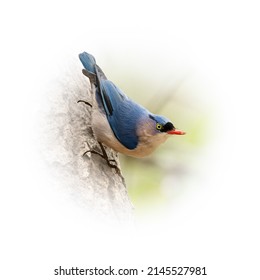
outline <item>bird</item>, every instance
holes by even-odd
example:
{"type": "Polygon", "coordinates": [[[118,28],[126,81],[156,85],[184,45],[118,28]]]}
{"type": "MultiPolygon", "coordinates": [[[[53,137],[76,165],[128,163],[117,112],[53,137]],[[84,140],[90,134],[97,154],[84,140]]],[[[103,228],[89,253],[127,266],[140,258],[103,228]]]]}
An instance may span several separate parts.
{"type": "MultiPolygon", "coordinates": [[[[92,107],[91,127],[96,140],[100,143],[103,154],[107,161],[109,162],[102,144],[113,149],[115,151],[125,155],[140,158],[148,156],[159,146],[167,140],[170,136],[177,135],[183,135],[186,133],[176,128],[168,118],[163,116],[154,114],[144,107],[131,99],[119,88],[111,81],[106,76],[100,67],[96,63],[94,56],[86,52],[79,53],[79,58],[84,68],[82,71],[84,75],[88,77],[91,83],[94,84],[94,94],[92,104],[85,101],[84,102],[92,107]]],[[[90,151],[98,154],[98,152],[90,151]]]]}

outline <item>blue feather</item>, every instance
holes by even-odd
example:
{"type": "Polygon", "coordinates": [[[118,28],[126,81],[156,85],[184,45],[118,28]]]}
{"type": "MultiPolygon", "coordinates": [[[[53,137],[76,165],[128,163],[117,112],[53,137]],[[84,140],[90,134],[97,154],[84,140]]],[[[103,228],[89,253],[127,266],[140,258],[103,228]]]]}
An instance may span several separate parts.
{"type": "Polygon", "coordinates": [[[116,86],[112,82],[108,80],[101,80],[103,95],[107,96],[110,101],[113,110],[111,114],[107,115],[108,121],[116,137],[126,148],[130,149],[134,149],[138,146],[137,126],[144,114],[148,115],[147,110],[141,106],[131,100],[116,86]]]}

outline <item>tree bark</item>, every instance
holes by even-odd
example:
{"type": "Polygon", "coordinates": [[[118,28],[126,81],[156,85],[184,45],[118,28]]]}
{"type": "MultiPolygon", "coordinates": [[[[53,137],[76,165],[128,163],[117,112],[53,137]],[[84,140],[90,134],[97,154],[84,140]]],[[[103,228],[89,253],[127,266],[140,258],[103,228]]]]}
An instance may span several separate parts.
{"type": "Polygon", "coordinates": [[[78,100],[84,100],[92,104],[93,92],[93,88],[87,78],[81,72],[81,68],[77,67],[72,67],[73,70],[68,70],[64,73],[56,86],[52,87],[48,92],[49,97],[47,103],[48,110],[45,114],[44,126],[45,142],[45,150],[44,155],[48,164],[65,187],[76,201],[88,209],[95,217],[107,219],[107,218],[121,222],[131,222],[133,218],[133,207],[128,196],[124,178],[121,172],[118,153],[109,148],[105,147],[106,152],[110,160],[114,160],[119,169],[111,168],[105,159],[98,155],[93,153],[85,153],[89,150],[94,150],[101,153],[100,146],[94,137],[91,127],[91,117],[92,107],[82,102],[77,103],[78,100]]]}

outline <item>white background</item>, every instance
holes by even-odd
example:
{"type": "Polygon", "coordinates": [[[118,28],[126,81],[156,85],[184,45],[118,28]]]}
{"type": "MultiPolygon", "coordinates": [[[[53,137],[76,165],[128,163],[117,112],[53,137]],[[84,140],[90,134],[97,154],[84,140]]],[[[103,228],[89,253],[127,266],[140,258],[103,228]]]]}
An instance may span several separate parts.
{"type": "MultiPolygon", "coordinates": [[[[114,1],[10,1],[6,4],[1,4],[0,15],[1,43],[0,49],[1,81],[1,146],[1,279],[54,279],[53,269],[59,266],[104,267],[108,266],[144,269],[149,266],[207,266],[208,276],[204,279],[259,279],[259,186],[259,76],[260,72],[259,9],[257,1],[114,1]],[[103,227],[86,223],[85,213],[53,191],[51,179],[46,177],[38,157],[33,153],[35,119],[40,106],[39,102],[47,84],[59,76],[59,70],[65,58],[73,59],[83,49],[98,56],[105,53],[111,56],[138,55],[146,62],[155,54],[165,59],[178,52],[181,61],[191,65],[208,80],[212,90],[212,96],[204,96],[208,100],[215,100],[219,115],[214,129],[218,136],[212,144],[201,168],[205,168],[203,180],[193,183],[201,185],[196,192],[183,198],[169,215],[137,226],[136,230],[129,231],[111,227],[105,231],[103,227]]],[[[160,279],[164,276],[143,276],[136,279],[160,279]]],[[[135,279],[125,276],[121,279],[135,279]]]]}

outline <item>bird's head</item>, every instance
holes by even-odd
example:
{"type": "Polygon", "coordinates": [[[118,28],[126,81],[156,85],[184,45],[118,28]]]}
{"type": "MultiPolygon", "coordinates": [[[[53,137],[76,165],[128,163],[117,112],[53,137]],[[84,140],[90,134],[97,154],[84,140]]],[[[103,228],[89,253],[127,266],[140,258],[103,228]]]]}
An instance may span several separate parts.
{"type": "Polygon", "coordinates": [[[151,122],[152,127],[153,125],[154,134],[162,134],[173,135],[183,135],[186,133],[182,131],[175,128],[173,124],[166,118],[162,116],[149,114],[149,118],[154,122],[151,122]]]}
{"type": "Polygon", "coordinates": [[[148,155],[154,151],[159,145],[165,142],[170,135],[184,135],[184,132],[175,128],[173,124],[166,118],[162,116],[156,115],[150,113],[144,117],[139,124],[137,131],[139,141],[138,146],[140,153],[137,155],[140,157],[148,155]]]}

